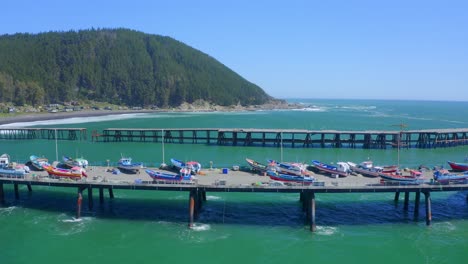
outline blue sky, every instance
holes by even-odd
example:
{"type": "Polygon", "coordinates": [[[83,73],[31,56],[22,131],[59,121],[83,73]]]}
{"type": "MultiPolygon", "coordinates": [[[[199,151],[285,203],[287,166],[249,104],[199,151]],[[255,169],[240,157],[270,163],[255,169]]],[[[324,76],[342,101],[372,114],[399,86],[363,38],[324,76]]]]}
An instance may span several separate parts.
{"type": "Polygon", "coordinates": [[[170,36],[210,55],[248,80],[260,86],[269,94],[278,98],[335,98],[453,100],[468,101],[468,1],[410,1],[378,1],[337,0],[323,1],[273,1],[255,0],[220,1],[208,0],[186,1],[175,0],[155,1],[101,1],[97,0],[63,1],[46,0],[42,1],[8,0],[2,2],[0,21],[0,34],[13,34],[19,32],[37,33],[51,31],[63,31],[96,28],[109,28],[124,27],[152,34],[170,36]]]}

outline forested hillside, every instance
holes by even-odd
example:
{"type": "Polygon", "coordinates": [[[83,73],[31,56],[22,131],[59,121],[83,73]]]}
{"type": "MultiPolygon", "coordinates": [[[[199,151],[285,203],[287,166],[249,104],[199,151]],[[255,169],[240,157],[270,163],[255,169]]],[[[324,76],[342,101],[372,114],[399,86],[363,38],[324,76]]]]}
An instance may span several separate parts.
{"type": "Polygon", "coordinates": [[[95,30],[89,30],[62,32],[52,32],[37,34],[17,34],[0,36],[0,103],[12,102],[16,105],[37,105],[70,101],[91,100],[131,106],[142,106],[155,105],[159,107],[177,106],[184,102],[191,103],[199,99],[223,106],[239,104],[246,105],[264,104],[272,99],[259,87],[249,82],[210,56],[169,37],[148,34],[126,29],[109,29],[95,30]]]}

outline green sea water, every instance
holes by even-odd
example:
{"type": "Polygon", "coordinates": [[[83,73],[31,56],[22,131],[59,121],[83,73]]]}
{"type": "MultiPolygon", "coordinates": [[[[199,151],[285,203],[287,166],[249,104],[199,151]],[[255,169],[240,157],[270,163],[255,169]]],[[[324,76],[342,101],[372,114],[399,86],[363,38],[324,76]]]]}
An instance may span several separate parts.
{"type": "MultiPolygon", "coordinates": [[[[84,207],[82,221],[75,221],[76,190],[36,186],[30,196],[24,188],[20,188],[20,200],[15,200],[12,188],[8,185],[5,189],[6,206],[0,208],[0,263],[154,263],[302,263],[306,262],[331,263],[465,263],[468,256],[468,205],[465,192],[432,193],[433,225],[426,227],[424,219],[424,206],[420,206],[420,219],[413,219],[413,193],[409,210],[405,213],[402,203],[394,204],[392,194],[318,194],[316,217],[319,231],[310,234],[296,194],[278,194],[208,193],[207,201],[193,229],[187,228],[188,214],[188,194],[183,192],[115,191],[115,199],[106,201],[101,205],[95,202],[95,208],[91,211],[84,207]]],[[[406,123],[407,129],[468,128],[468,102],[433,102],[350,100],[290,100],[302,104],[307,108],[296,110],[220,113],[155,113],[69,119],[18,124],[11,126],[64,127],[86,127],[88,131],[119,127],[124,128],[164,128],[215,127],[360,130],[398,130],[397,124],[406,123]]],[[[369,158],[378,164],[397,164],[397,150],[332,149],[253,147],[210,146],[202,144],[165,144],[155,143],[109,143],[85,141],[57,141],[57,147],[54,141],[35,140],[31,141],[0,141],[0,152],[8,153],[14,161],[26,161],[31,154],[45,156],[52,160],[63,155],[85,157],[94,165],[104,165],[108,159],[113,164],[123,155],[130,156],[136,161],[143,161],[149,166],[156,166],[172,158],[197,160],[206,168],[211,160],[214,167],[245,165],[246,156],[257,160],[279,159],[282,154],[284,160],[308,162],[315,159],[325,162],[350,161],[359,162],[369,158]]],[[[400,162],[405,167],[446,165],[446,160],[463,161],[468,153],[467,145],[453,148],[421,149],[401,149],[400,162]]]]}

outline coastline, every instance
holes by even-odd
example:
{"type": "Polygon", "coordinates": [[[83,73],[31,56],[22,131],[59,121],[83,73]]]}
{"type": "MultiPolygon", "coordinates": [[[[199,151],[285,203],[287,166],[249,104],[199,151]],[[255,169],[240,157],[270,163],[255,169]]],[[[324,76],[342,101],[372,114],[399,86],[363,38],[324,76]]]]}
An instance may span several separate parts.
{"type": "Polygon", "coordinates": [[[158,109],[152,110],[148,109],[136,110],[95,110],[87,109],[79,111],[51,113],[47,112],[35,113],[26,113],[3,117],[0,120],[0,125],[3,125],[20,122],[29,122],[49,120],[55,120],[82,117],[94,117],[112,115],[116,115],[134,113],[158,113],[181,112],[233,112],[270,110],[281,109],[294,109],[303,108],[303,106],[296,104],[281,103],[279,104],[270,104],[251,106],[232,106],[228,107],[216,106],[201,106],[186,104],[181,105],[177,108],[165,109],[158,109]]]}

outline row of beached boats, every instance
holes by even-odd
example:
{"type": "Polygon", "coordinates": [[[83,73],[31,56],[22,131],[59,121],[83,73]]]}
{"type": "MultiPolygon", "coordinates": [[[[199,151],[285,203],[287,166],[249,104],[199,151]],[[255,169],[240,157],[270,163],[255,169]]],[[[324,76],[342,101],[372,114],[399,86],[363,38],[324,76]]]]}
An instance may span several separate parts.
{"type": "MultiPolygon", "coordinates": [[[[420,184],[425,182],[422,172],[418,170],[410,170],[403,172],[399,170],[398,166],[394,165],[388,166],[374,166],[373,162],[369,160],[358,164],[351,162],[339,162],[335,165],[327,164],[316,160],[312,160],[310,169],[316,172],[325,174],[335,178],[346,177],[349,175],[359,174],[366,177],[377,178],[381,178],[381,183],[412,184],[420,184]]],[[[310,175],[310,172],[305,164],[301,163],[285,162],[279,162],[269,159],[267,164],[263,164],[257,161],[247,158],[246,160],[253,170],[268,176],[273,180],[289,183],[309,185],[315,181],[314,177],[310,175]]],[[[449,162],[448,162],[453,171],[462,171],[462,173],[450,172],[448,170],[440,169],[435,170],[434,175],[434,180],[442,184],[455,183],[468,183],[468,164],[449,162]]]]}

